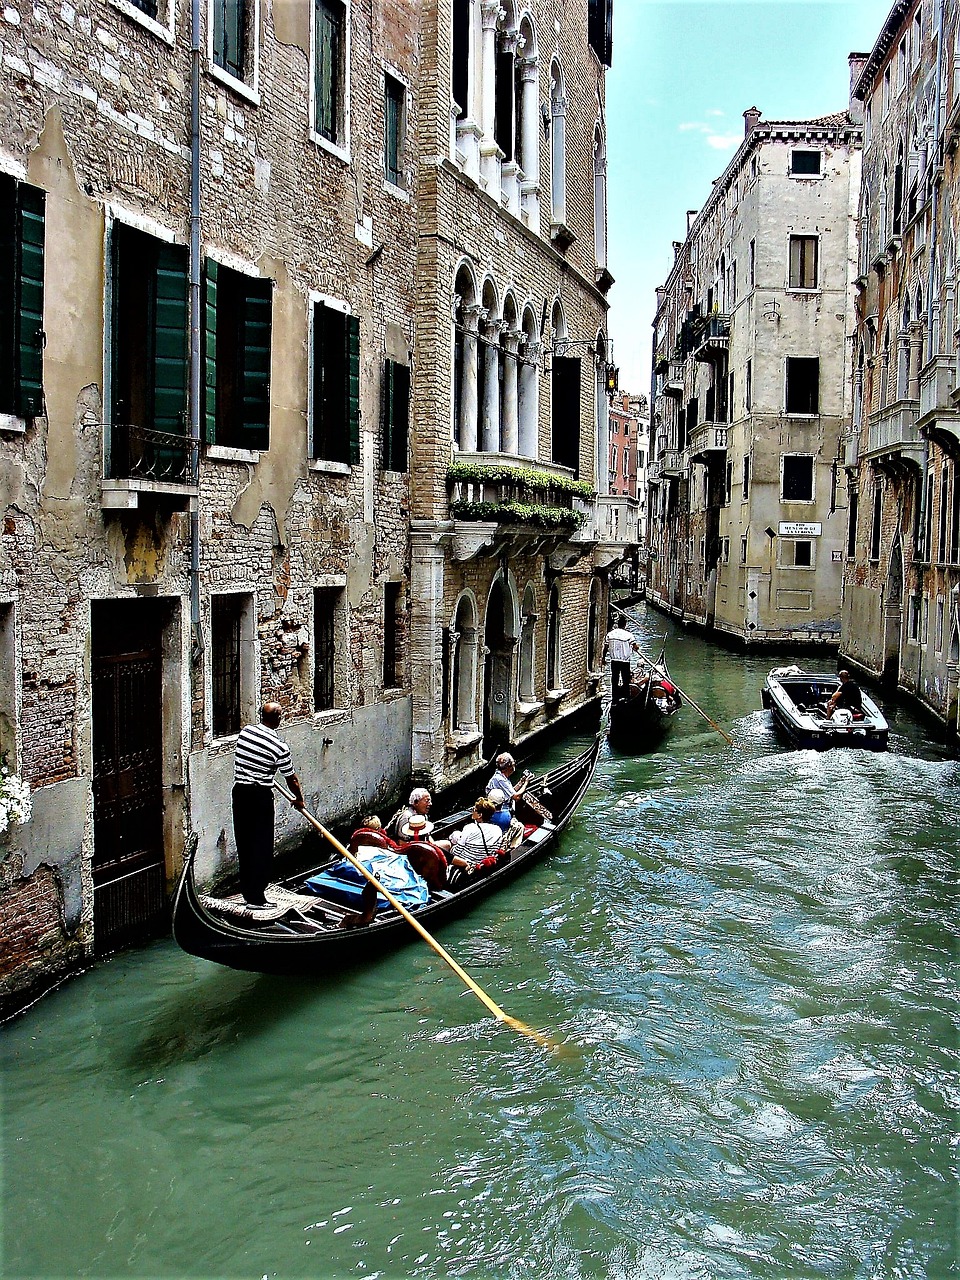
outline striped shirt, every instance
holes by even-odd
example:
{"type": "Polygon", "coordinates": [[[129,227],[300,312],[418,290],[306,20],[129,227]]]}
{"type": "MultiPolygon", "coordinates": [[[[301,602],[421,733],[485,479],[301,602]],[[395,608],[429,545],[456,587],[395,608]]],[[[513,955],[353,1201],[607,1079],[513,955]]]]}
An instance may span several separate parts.
{"type": "Polygon", "coordinates": [[[249,724],[242,729],[238,737],[235,750],[234,783],[253,784],[271,788],[277,771],[288,777],[294,773],[289,746],[281,740],[276,731],[262,724],[249,724]]]}

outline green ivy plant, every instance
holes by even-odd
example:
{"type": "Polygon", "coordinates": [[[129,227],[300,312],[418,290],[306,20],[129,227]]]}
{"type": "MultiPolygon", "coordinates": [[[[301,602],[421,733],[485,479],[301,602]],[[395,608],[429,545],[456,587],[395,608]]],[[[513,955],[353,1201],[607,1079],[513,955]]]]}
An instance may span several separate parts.
{"type": "Polygon", "coordinates": [[[587,499],[595,497],[595,491],[589,482],[573,480],[567,477],[554,475],[531,468],[515,468],[493,463],[465,462],[455,462],[448,468],[447,477],[449,481],[467,481],[510,484],[529,491],[553,491],[587,499]]]}
{"type": "Polygon", "coordinates": [[[563,508],[515,502],[504,503],[457,500],[451,503],[451,514],[457,519],[495,523],[513,523],[546,530],[571,531],[582,527],[586,519],[586,513],[563,508]]]}

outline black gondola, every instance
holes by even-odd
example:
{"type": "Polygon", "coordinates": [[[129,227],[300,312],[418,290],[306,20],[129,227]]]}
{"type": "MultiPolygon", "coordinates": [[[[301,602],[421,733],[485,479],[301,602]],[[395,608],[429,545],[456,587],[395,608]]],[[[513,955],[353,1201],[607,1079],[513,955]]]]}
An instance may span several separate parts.
{"type": "Polygon", "coordinates": [[[663,651],[655,664],[643,659],[645,665],[633,673],[627,697],[611,701],[608,734],[611,746],[618,751],[626,753],[640,753],[655,749],[665,738],[681,705],[681,699],[669,677],[663,651]]]}
{"type": "MultiPolygon", "coordinates": [[[[360,924],[358,914],[323,896],[301,892],[306,879],[332,865],[336,858],[270,888],[267,895],[277,903],[273,910],[256,914],[244,910],[236,899],[213,899],[199,892],[194,879],[195,844],[188,854],[174,900],[173,935],[180,947],[189,953],[237,969],[271,974],[318,975],[334,972],[341,965],[366,959],[415,937],[410,925],[392,909],[380,912],[370,924],[360,924]]],[[[507,859],[482,876],[471,877],[461,889],[432,893],[428,902],[412,911],[427,930],[467,912],[481,899],[490,896],[552,850],[590,783],[601,745],[599,736],[584,753],[533,781],[527,791],[553,814],[549,821],[537,816],[538,825],[531,828],[507,859]]],[[[434,835],[438,839],[470,818],[464,811],[435,824],[434,835]]]]}

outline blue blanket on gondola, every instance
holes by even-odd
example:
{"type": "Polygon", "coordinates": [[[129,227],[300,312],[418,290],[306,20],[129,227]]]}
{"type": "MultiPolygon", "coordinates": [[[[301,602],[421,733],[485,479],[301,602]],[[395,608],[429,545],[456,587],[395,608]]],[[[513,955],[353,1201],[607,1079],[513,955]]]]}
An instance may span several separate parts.
{"type": "MultiPolygon", "coordinates": [[[[412,868],[404,855],[388,850],[361,850],[357,858],[395,898],[408,908],[425,904],[429,899],[428,885],[412,868]]],[[[305,887],[311,892],[322,895],[349,906],[358,908],[366,879],[349,861],[344,860],[305,880],[305,887]]],[[[385,896],[378,894],[377,909],[382,910],[389,906],[385,896]]]]}

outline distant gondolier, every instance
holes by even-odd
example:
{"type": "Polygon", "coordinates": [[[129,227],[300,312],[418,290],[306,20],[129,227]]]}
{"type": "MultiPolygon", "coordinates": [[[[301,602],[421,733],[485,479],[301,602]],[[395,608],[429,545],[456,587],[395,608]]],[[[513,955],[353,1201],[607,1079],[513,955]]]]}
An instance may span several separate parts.
{"type": "Polygon", "coordinates": [[[293,768],[289,747],[277,734],[283,712],[279,704],[268,701],[261,709],[259,724],[248,724],[241,730],[236,743],[232,802],[234,833],[237,852],[241,892],[247,905],[259,908],[268,904],[264,891],[269,880],[274,844],[274,778],[281,773],[294,797],[293,806],[303,812],[305,804],[300,782],[293,768]]]}
{"type": "Polygon", "coordinates": [[[634,652],[639,652],[639,645],[631,632],[621,627],[613,627],[605,637],[603,653],[604,659],[609,655],[611,670],[611,697],[615,701],[628,696],[631,672],[631,657],[634,652]]]}

